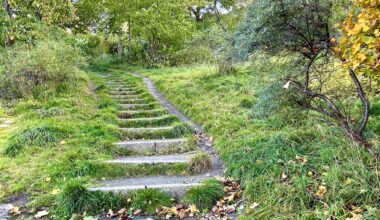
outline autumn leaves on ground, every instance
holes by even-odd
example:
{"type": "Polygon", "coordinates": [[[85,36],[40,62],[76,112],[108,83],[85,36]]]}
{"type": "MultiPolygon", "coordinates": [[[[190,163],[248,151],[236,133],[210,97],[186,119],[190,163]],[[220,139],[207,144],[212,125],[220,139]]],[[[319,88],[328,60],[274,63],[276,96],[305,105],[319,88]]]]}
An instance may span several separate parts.
{"type": "Polygon", "coordinates": [[[376,0],[326,0],[316,1],[294,0],[185,0],[108,0],[53,1],[37,0],[3,0],[0,15],[0,219],[44,218],[49,219],[129,219],[133,217],[219,219],[380,219],[380,100],[379,96],[380,56],[380,2],[376,0]],[[164,100],[151,93],[154,89],[191,120],[186,120],[164,100]],[[201,125],[202,131],[195,129],[195,124],[201,125]],[[148,83],[151,78],[155,87],[148,83]]]}

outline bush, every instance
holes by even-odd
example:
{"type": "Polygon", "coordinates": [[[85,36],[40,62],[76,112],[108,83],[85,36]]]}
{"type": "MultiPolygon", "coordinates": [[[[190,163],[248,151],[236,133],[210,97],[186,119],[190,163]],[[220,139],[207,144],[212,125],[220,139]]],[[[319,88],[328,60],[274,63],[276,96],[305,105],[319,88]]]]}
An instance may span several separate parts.
{"type": "Polygon", "coordinates": [[[29,48],[25,45],[21,46],[17,46],[7,52],[3,60],[4,66],[0,78],[0,94],[4,97],[10,99],[22,98],[29,97],[38,98],[50,96],[53,93],[65,92],[75,85],[77,80],[78,67],[84,63],[82,57],[78,51],[64,42],[45,40],[44,42],[38,41],[34,48],[29,48]]]}

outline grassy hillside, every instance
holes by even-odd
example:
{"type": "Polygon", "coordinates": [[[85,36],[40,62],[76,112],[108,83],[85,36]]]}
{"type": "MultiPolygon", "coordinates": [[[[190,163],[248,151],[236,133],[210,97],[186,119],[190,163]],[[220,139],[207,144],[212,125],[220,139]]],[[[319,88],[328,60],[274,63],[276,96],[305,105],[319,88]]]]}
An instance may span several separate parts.
{"type": "MultiPolygon", "coordinates": [[[[227,167],[227,174],[240,180],[245,189],[245,194],[249,215],[255,219],[296,219],[342,219],[360,215],[368,219],[380,219],[380,164],[361,147],[344,137],[340,129],[327,126],[316,117],[312,117],[288,107],[280,107],[276,112],[265,112],[275,101],[268,90],[271,79],[270,72],[263,78],[263,66],[271,66],[271,72],[275,72],[282,66],[273,61],[268,60],[255,67],[244,68],[233,75],[216,75],[212,68],[206,66],[182,68],[144,69],[133,69],[152,78],[163,93],[184,112],[197,122],[203,125],[205,130],[213,137],[217,147],[227,167]]],[[[375,148],[379,149],[379,101],[373,98],[372,114],[366,135],[375,148]]]]}

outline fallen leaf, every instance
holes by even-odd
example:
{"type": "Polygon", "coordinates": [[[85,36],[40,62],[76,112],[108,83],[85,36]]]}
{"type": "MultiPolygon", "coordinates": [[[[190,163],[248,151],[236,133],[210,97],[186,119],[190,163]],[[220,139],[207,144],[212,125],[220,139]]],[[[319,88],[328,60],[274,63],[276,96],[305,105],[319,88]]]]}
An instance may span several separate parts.
{"type": "Polygon", "coordinates": [[[183,209],[181,209],[178,213],[178,217],[181,219],[183,219],[187,217],[187,214],[185,210],[183,209]]]}
{"type": "Polygon", "coordinates": [[[309,177],[314,177],[314,173],[311,171],[309,171],[308,174],[309,177]]]}
{"type": "Polygon", "coordinates": [[[352,183],[352,179],[351,178],[347,178],[344,184],[344,185],[348,185],[352,183]]]}
{"type": "Polygon", "coordinates": [[[49,194],[56,195],[59,193],[58,189],[53,189],[51,193],[49,194]]]}
{"type": "Polygon", "coordinates": [[[251,209],[253,210],[259,206],[259,203],[255,202],[250,206],[250,210],[251,209]]]}
{"type": "Polygon", "coordinates": [[[44,210],[42,211],[37,212],[36,216],[35,214],[34,217],[37,218],[41,218],[48,215],[49,213],[50,212],[44,210]]]}
{"type": "Polygon", "coordinates": [[[133,213],[133,215],[138,216],[136,215],[140,215],[142,210],[140,209],[136,209],[133,213]]]}
{"type": "Polygon", "coordinates": [[[289,81],[282,87],[285,89],[289,89],[290,85],[290,81],[289,81]]]}
{"type": "Polygon", "coordinates": [[[18,206],[14,206],[10,211],[11,214],[15,215],[19,215],[21,212],[19,207],[18,206]]]}
{"type": "Polygon", "coordinates": [[[324,186],[319,186],[319,188],[317,192],[314,194],[318,197],[321,198],[325,197],[324,196],[327,192],[327,188],[324,186]]]}
{"type": "Polygon", "coordinates": [[[283,179],[287,179],[289,177],[284,173],[283,172],[281,178],[283,179]]]}

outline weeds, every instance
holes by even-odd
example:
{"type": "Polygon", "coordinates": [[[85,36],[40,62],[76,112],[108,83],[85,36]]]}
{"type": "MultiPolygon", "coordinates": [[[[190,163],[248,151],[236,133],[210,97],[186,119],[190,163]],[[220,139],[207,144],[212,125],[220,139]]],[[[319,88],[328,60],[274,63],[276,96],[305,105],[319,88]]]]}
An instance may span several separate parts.
{"type": "Polygon", "coordinates": [[[199,152],[191,158],[190,164],[189,167],[189,172],[192,173],[200,173],[205,172],[213,167],[213,164],[212,159],[208,153],[204,152],[199,152]]]}
{"type": "Polygon", "coordinates": [[[72,181],[65,186],[62,193],[59,198],[56,207],[55,213],[56,217],[65,218],[70,218],[72,214],[76,213],[79,214],[79,213],[96,214],[103,211],[104,212],[114,208],[123,207],[126,203],[125,196],[121,195],[109,193],[95,192],[88,191],[80,182],[76,181],[72,181]]]}
{"type": "Polygon", "coordinates": [[[143,213],[147,213],[148,215],[152,215],[156,213],[156,209],[160,208],[163,206],[170,207],[173,203],[174,202],[171,198],[171,197],[164,193],[155,189],[146,189],[142,190],[136,191],[130,194],[129,196],[131,200],[131,207],[135,209],[140,209],[143,213]]]}
{"type": "Polygon", "coordinates": [[[223,184],[219,181],[211,179],[206,181],[202,183],[202,185],[197,187],[191,188],[187,191],[184,198],[184,202],[187,204],[195,204],[199,209],[203,210],[207,209],[208,210],[212,208],[216,203],[216,202],[224,196],[224,193],[223,184]]]}

